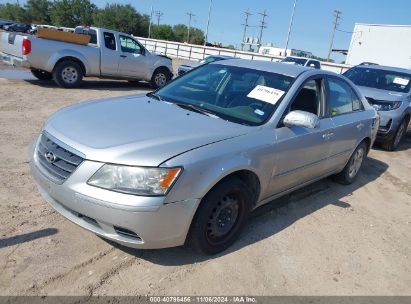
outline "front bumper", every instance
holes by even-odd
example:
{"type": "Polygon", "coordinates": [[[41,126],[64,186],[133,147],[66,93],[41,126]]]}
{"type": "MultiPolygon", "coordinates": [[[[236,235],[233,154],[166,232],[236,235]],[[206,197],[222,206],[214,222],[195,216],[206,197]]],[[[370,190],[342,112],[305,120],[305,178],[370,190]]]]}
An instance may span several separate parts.
{"type": "Polygon", "coordinates": [[[144,197],[119,193],[90,186],[85,182],[103,164],[86,160],[60,185],[53,182],[42,172],[41,166],[36,159],[34,143],[30,150],[30,161],[32,174],[42,196],[54,209],[69,220],[90,231],[104,238],[111,240],[128,247],[147,249],[163,248],[179,246],[184,244],[191,222],[200,200],[192,199],[165,204],[165,197],[144,197]]]}
{"type": "Polygon", "coordinates": [[[390,140],[394,137],[399,125],[402,120],[402,111],[389,111],[387,112],[379,112],[380,118],[380,126],[378,130],[376,141],[379,142],[389,141],[390,140]]]}

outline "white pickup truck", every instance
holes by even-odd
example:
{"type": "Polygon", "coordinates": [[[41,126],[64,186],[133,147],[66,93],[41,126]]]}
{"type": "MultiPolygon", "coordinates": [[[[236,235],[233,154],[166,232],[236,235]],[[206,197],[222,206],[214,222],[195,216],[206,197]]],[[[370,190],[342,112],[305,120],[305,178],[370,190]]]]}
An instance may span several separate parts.
{"type": "Polygon", "coordinates": [[[78,87],[84,76],[117,79],[122,79],[134,81],[149,81],[154,88],[163,87],[172,77],[172,60],[166,56],[151,54],[134,36],[105,29],[93,27],[89,28],[77,27],[74,32],[91,36],[89,45],[82,45],[53,40],[39,38],[31,35],[24,35],[7,32],[0,32],[0,59],[11,64],[29,68],[35,77],[42,80],[53,80],[60,86],[66,88],[78,87]]]}

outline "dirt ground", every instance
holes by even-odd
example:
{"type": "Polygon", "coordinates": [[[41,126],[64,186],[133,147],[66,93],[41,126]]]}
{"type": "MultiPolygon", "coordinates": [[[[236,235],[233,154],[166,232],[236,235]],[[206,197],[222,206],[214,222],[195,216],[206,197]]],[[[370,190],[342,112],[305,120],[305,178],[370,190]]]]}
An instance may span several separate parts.
{"type": "MultiPolygon", "coordinates": [[[[244,295],[411,295],[411,131],[397,152],[390,153],[373,148],[356,184],[343,186],[326,179],[279,200],[256,212],[240,239],[228,251],[213,257],[198,256],[183,248],[144,251],[125,248],[111,244],[73,224],[52,210],[39,195],[30,176],[27,153],[29,144],[35,137],[47,117],[61,107],[90,99],[144,92],[149,89],[147,85],[124,82],[91,79],[80,89],[67,90],[58,88],[52,83],[30,80],[0,78],[0,295],[244,295]]],[[[0,77],[7,77],[10,67],[0,66],[0,77]]]]}

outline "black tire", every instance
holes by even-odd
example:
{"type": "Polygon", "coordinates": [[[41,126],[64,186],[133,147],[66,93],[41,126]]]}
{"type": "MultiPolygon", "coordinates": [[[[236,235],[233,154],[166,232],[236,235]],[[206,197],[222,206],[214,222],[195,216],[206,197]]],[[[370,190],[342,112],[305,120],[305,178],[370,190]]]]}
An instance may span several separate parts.
{"type": "Polygon", "coordinates": [[[49,81],[47,80],[52,80],[52,73],[47,72],[42,70],[36,69],[31,69],[31,74],[32,72],[33,76],[40,80],[49,81]]]}
{"type": "Polygon", "coordinates": [[[361,142],[357,147],[350,158],[347,164],[342,171],[338,174],[333,177],[339,183],[346,185],[352,184],[356,179],[366,157],[367,153],[367,146],[365,142],[361,142]]]}
{"type": "Polygon", "coordinates": [[[159,88],[163,86],[170,81],[171,77],[171,73],[170,72],[167,68],[163,67],[158,67],[154,72],[151,79],[150,83],[152,87],[152,88],[156,89],[159,88]]]}
{"type": "Polygon", "coordinates": [[[408,124],[408,120],[407,119],[403,119],[403,120],[398,127],[393,138],[387,141],[381,143],[381,144],[383,148],[384,149],[388,151],[392,151],[396,150],[399,144],[404,137],[407,131],[408,124]]]}
{"type": "Polygon", "coordinates": [[[55,67],[53,71],[53,79],[60,87],[67,88],[74,88],[79,86],[82,80],[83,76],[83,72],[81,66],[75,61],[66,60],[58,63],[55,67]]]}
{"type": "Polygon", "coordinates": [[[244,182],[237,178],[232,178],[223,181],[218,184],[204,197],[199,206],[192,222],[187,240],[187,244],[195,250],[207,254],[215,254],[225,250],[237,239],[249,216],[252,204],[252,194],[249,190],[249,188],[244,182]]]}

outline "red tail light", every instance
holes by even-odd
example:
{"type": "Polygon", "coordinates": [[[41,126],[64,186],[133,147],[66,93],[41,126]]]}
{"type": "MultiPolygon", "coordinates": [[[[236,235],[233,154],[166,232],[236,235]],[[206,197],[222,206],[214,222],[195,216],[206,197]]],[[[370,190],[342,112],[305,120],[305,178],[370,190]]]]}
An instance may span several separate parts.
{"type": "Polygon", "coordinates": [[[23,51],[23,55],[27,55],[30,54],[31,50],[31,41],[27,39],[24,39],[23,42],[22,47],[23,51]]]}

